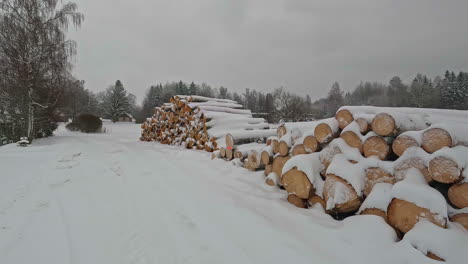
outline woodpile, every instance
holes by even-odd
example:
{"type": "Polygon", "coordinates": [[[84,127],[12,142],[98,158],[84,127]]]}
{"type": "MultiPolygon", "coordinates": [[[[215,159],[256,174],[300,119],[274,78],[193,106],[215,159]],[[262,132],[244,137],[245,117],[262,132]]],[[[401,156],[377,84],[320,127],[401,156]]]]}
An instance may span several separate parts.
{"type": "Polygon", "coordinates": [[[142,131],[140,140],[145,141],[158,141],[163,144],[180,145],[190,149],[205,150],[209,152],[220,151],[216,156],[231,160],[238,158],[242,160],[247,157],[247,150],[244,152],[236,152],[236,147],[242,144],[256,142],[263,142],[269,137],[275,134],[277,130],[270,128],[263,118],[254,118],[249,110],[242,109],[243,106],[232,100],[210,98],[199,96],[175,96],[170,99],[170,102],[156,108],[153,116],[141,125],[142,131]]]}
{"type": "MultiPolygon", "coordinates": [[[[207,109],[192,107],[188,98],[173,98],[171,104],[157,110],[154,117],[143,125],[142,140],[155,138],[164,143],[185,142],[186,147],[214,151],[211,157],[230,161],[235,165],[253,171],[264,170],[266,185],[285,190],[285,200],[299,208],[319,207],[338,220],[354,215],[374,215],[380,217],[401,235],[408,234],[423,218],[441,228],[446,228],[450,221],[468,229],[468,137],[468,124],[456,124],[445,121],[443,111],[404,108],[344,107],[339,110],[334,118],[310,122],[286,123],[275,126],[264,125],[261,120],[251,119],[258,123],[249,129],[230,128],[225,130],[214,128],[214,124],[227,124],[219,119],[213,120],[207,109]]],[[[247,113],[229,113],[229,115],[243,115],[252,118],[247,113]]],[[[217,102],[217,108],[224,104],[233,102],[217,102]]],[[[229,108],[233,110],[243,110],[238,108],[229,108]]]]}
{"type": "Polygon", "coordinates": [[[442,228],[446,228],[448,221],[456,222],[465,227],[468,225],[468,211],[448,216],[448,203],[459,209],[468,209],[468,180],[464,173],[468,163],[468,140],[464,140],[462,133],[450,125],[443,125],[443,120],[415,111],[407,114],[396,108],[374,108],[369,111],[365,108],[349,109],[345,107],[337,112],[334,122],[329,120],[315,121],[313,131],[295,138],[289,135],[296,126],[292,125],[280,127],[276,138],[271,138],[271,148],[262,153],[262,160],[274,164],[272,169],[280,180],[279,184],[288,192],[287,200],[300,209],[320,204],[326,212],[338,219],[357,214],[379,216],[401,234],[407,233],[423,218],[442,228]],[[434,186],[446,186],[446,192],[434,186]],[[418,178],[414,183],[410,178],[418,178]],[[273,145],[276,140],[278,147],[273,145]]]}

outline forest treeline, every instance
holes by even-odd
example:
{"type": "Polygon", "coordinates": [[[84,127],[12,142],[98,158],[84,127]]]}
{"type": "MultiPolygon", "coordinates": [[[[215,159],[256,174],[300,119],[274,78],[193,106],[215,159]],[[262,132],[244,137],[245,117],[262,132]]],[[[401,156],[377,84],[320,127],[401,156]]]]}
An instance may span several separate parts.
{"type": "MultiPolygon", "coordinates": [[[[433,79],[418,73],[410,84],[406,84],[397,76],[392,78],[387,84],[376,82],[361,82],[354,90],[344,93],[337,81],[333,84],[326,97],[312,102],[310,95],[302,96],[289,92],[284,88],[277,88],[269,92],[264,92],[253,89],[246,89],[242,92],[232,91],[225,87],[213,87],[205,83],[199,84],[180,81],[154,85],[148,88],[141,105],[137,105],[135,96],[128,94],[123,88],[122,101],[128,102],[125,109],[120,109],[120,113],[129,113],[139,122],[152,115],[155,107],[160,106],[175,95],[196,95],[226,99],[231,99],[242,104],[244,108],[249,109],[257,116],[265,117],[269,122],[288,121],[303,121],[329,117],[333,116],[338,108],[344,105],[365,105],[399,107],[437,108],[458,109],[468,110],[468,73],[462,72],[456,73],[447,71],[443,77],[438,76],[433,79]]],[[[72,89],[75,94],[71,96],[73,108],[67,107],[62,110],[70,117],[82,113],[91,113],[105,118],[112,119],[112,109],[109,109],[109,94],[115,89],[115,85],[108,88],[106,92],[102,92],[95,94],[84,88],[84,83],[81,83],[80,87],[72,89]]]]}

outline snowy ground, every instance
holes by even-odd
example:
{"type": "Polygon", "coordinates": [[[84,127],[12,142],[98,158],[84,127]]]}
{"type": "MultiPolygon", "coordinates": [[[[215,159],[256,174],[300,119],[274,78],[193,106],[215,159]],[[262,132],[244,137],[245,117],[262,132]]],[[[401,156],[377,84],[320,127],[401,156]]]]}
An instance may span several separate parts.
{"type": "Polygon", "coordinates": [[[108,124],[107,134],[86,134],[67,132],[61,127],[54,137],[35,141],[33,145],[26,148],[9,145],[0,148],[0,264],[67,264],[166,263],[397,263],[431,263],[421,253],[404,242],[396,243],[395,234],[381,219],[373,216],[353,217],[341,222],[333,220],[318,208],[307,210],[297,209],[285,201],[285,192],[265,186],[263,173],[253,173],[231,166],[220,160],[211,161],[207,153],[184,150],[174,147],[138,141],[139,127],[131,124],[108,124]]]}

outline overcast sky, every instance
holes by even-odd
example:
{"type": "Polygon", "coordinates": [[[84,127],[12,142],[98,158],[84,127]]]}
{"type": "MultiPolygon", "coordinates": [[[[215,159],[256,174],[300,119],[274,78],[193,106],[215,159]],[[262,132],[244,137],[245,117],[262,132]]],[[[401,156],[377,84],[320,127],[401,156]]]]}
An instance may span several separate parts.
{"type": "Polygon", "coordinates": [[[118,79],[141,100],[146,89],[152,84],[169,81],[204,82],[217,87],[222,85],[232,90],[243,90],[249,88],[266,91],[282,86],[289,90],[303,95],[308,94],[315,99],[326,95],[333,82],[338,81],[344,90],[351,90],[362,80],[387,82],[393,76],[397,75],[408,81],[418,72],[432,76],[439,75],[446,70],[468,70],[468,0],[245,0],[74,0],[85,15],[84,24],[78,32],[71,32],[70,37],[78,41],[78,54],[74,71],[77,77],[86,81],[86,88],[96,91],[103,90],[118,79]]]}

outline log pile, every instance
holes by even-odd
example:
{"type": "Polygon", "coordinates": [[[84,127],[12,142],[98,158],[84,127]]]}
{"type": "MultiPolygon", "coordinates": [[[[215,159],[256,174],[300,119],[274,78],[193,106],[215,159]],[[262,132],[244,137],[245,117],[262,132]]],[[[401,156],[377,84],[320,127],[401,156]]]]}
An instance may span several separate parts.
{"type": "MultiPolygon", "coordinates": [[[[284,123],[276,127],[265,125],[261,120],[249,129],[230,128],[223,133],[211,133],[212,129],[209,124],[227,124],[222,119],[208,120],[207,109],[195,108],[186,99],[174,98],[170,107],[157,110],[154,117],[145,124],[142,139],[157,137],[160,142],[192,142],[189,147],[214,151],[212,157],[229,161],[235,165],[253,171],[264,170],[266,185],[286,190],[285,200],[299,208],[319,207],[338,220],[354,215],[375,215],[381,217],[402,236],[410,232],[423,218],[441,228],[446,228],[450,222],[457,223],[458,227],[468,229],[468,169],[468,113],[451,112],[447,110],[426,110],[407,108],[348,107],[340,108],[334,118],[310,122],[284,123]],[[194,124],[183,129],[173,123],[188,124],[189,115],[194,124]],[[446,119],[447,115],[457,115],[456,122],[446,119]],[[178,133],[167,135],[160,131],[174,130],[178,133]],[[466,123],[458,123],[462,115],[466,123]]],[[[213,131],[223,131],[219,127],[213,131]]]]}
{"type": "Polygon", "coordinates": [[[336,113],[334,123],[329,120],[313,122],[315,127],[295,138],[287,127],[279,127],[277,137],[271,139],[271,149],[267,149],[263,154],[265,162],[272,162],[274,173],[269,174],[265,183],[282,187],[288,192],[287,201],[300,208],[306,208],[319,205],[328,213],[338,219],[357,214],[372,214],[382,218],[402,235],[409,232],[423,218],[441,228],[446,228],[449,222],[459,223],[461,227],[468,228],[468,170],[468,136],[464,135],[468,129],[468,123],[455,124],[442,118],[443,114],[439,112],[412,109],[408,112],[401,108],[344,107],[336,113]],[[304,135],[314,137],[311,151],[306,151],[304,135]],[[271,181],[272,175],[277,177],[278,181],[271,181]],[[275,160],[283,161],[275,166],[275,160]]]}
{"type": "MultiPolygon", "coordinates": [[[[214,154],[213,157],[226,157],[230,160],[235,158],[233,146],[239,144],[253,142],[264,139],[273,134],[275,130],[270,128],[263,118],[253,118],[250,110],[241,109],[243,106],[232,100],[210,98],[198,96],[175,96],[170,99],[170,102],[156,108],[153,116],[149,118],[141,125],[142,131],[140,140],[145,141],[158,141],[163,144],[180,145],[190,149],[205,150],[209,152],[219,151],[214,154]],[[231,136],[226,136],[229,130],[231,136]]],[[[242,159],[248,153],[237,153],[242,159]]]]}

